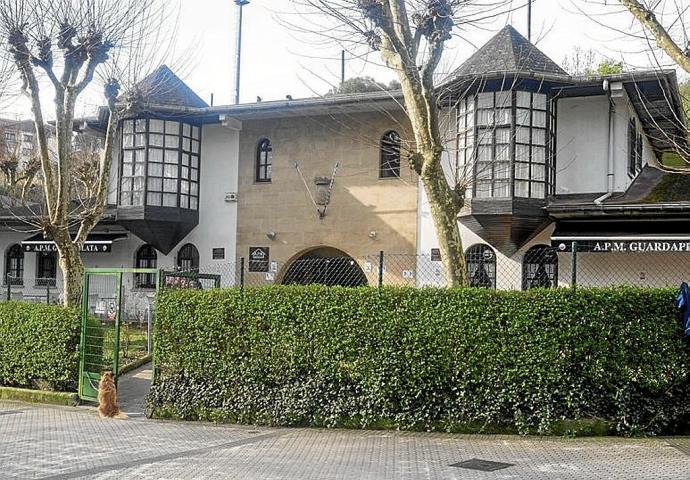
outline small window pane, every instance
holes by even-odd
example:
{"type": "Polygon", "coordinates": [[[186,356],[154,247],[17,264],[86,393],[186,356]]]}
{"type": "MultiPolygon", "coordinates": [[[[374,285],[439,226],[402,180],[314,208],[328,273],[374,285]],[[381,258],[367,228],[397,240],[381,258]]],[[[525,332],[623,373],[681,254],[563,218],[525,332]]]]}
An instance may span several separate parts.
{"type": "Polygon", "coordinates": [[[149,192],[147,196],[147,204],[153,206],[161,206],[162,197],[162,193],[153,193],[149,192]]]}
{"type": "Polygon", "coordinates": [[[123,163],[123,173],[122,171],[123,176],[128,176],[132,175],[132,163],[126,162],[128,163],[123,163]]]}
{"type": "Polygon", "coordinates": [[[510,107],[512,103],[512,91],[501,91],[496,93],[496,108],[506,107],[510,107]]]}
{"type": "Polygon", "coordinates": [[[494,106],[493,100],[494,96],[492,91],[487,93],[480,93],[477,97],[477,108],[493,108],[494,106]]]}
{"type": "Polygon", "coordinates": [[[151,146],[162,147],[164,144],[164,136],[160,134],[151,134],[149,137],[151,146]]]}
{"type": "Polygon", "coordinates": [[[533,113],[533,126],[539,127],[543,127],[542,128],[546,126],[546,112],[540,111],[536,111],[536,109],[533,113]]]}
{"type": "Polygon", "coordinates": [[[495,131],[496,139],[496,143],[499,144],[509,144],[511,139],[511,129],[509,128],[497,128],[495,131]]]}
{"type": "Polygon", "coordinates": [[[136,145],[137,147],[141,147],[146,146],[146,134],[136,134],[136,139],[135,137],[136,145]]]}
{"type": "Polygon", "coordinates": [[[165,147],[168,148],[178,148],[179,146],[179,137],[175,135],[166,135],[165,138],[165,147]]]}
{"type": "Polygon", "coordinates": [[[167,178],[175,178],[176,180],[178,173],[178,166],[176,165],[165,165],[165,172],[164,170],[165,175],[163,175],[167,178]]]}
{"type": "Polygon", "coordinates": [[[183,123],[183,135],[187,137],[189,137],[191,134],[191,127],[190,125],[185,123],[184,125],[183,123]]]}
{"type": "Polygon", "coordinates": [[[139,191],[144,190],[144,178],[143,176],[141,177],[134,177],[133,180],[133,190],[135,191],[139,191]]]}
{"type": "Polygon", "coordinates": [[[192,162],[192,167],[195,168],[199,168],[199,157],[195,155],[193,155],[191,156],[192,162]]]}
{"type": "Polygon", "coordinates": [[[489,162],[478,162],[477,167],[476,176],[478,180],[491,179],[492,177],[492,164],[489,162]]]}
{"type": "Polygon", "coordinates": [[[525,180],[529,179],[529,171],[530,165],[527,163],[523,163],[519,162],[515,164],[515,175],[516,179],[525,179],[525,180]]]}
{"type": "Polygon", "coordinates": [[[123,122],[123,132],[126,133],[132,133],[134,128],[134,120],[127,120],[123,122]]]}
{"type": "Polygon", "coordinates": [[[177,151],[173,150],[166,150],[165,153],[165,163],[172,164],[177,164],[179,156],[177,151]]]}
{"type": "Polygon", "coordinates": [[[134,154],[134,152],[130,150],[125,150],[123,154],[123,162],[129,163],[133,162],[134,154]]]}
{"type": "Polygon", "coordinates": [[[136,121],[135,128],[137,133],[145,133],[146,131],[146,120],[144,119],[137,119],[136,121]]]}
{"type": "Polygon", "coordinates": [[[530,110],[526,109],[520,109],[520,108],[516,110],[516,122],[519,126],[520,125],[530,126],[530,110]]]}
{"type": "Polygon", "coordinates": [[[195,140],[193,140],[192,143],[192,150],[190,150],[194,153],[199,153],[199,141],[195,140]]]}
{"type": "Polygon", "coordinates": [[[158,163],[149,163],[149,176],[157,177],[161,177],[163,172],[163,165],[158,163]]]}
{"type": "Polygon", "coordinates": [[[131,191],[132,189],[132,178],[123,178],[122,181],[122,191],[131,191]]]}
{"type": "Polygon", "coordinates": [[[480,126],[487,126],[493,124],[494,112],[493,110],[479,110],[477,116],[477,124],[480,126]]]}
{"type": "Polygon", "coordinates": [[[134,135],[130,134],[124,134],[123,137],[123,147],[126,148],[130,148],[134,147],[134,135]]]}
{"type": "Polygon", "coordinates": [[[185,180],[181,180],[180,183],[180,193],[184,194],[188,194],[189,192],[189,182],[185,180]]]}
{"type": "Polygon", "coordinates": [[[533,97],[533,108],[535,109],[546,110],[546,95],[544,94],[534,94],[533,97]]]}
{"type": "Polygon", "coordinates": [[[191,172],[191,180],[196,181],[198,181],[198,169],[192,169],[191,172]]]}
{"type": "Polygon", "coordinates": [[[143,192],[141,191],[136,191],[132,193],[132,205],[136,206],[143,205],[143,192]]]}
{"type": "Polygon", "coordinates": [[[525,127],[517,127],[516,130],[516,142],[521,143],[525,143],[529,144],[530,142],[530,129],[525,127]]]}
{"type": "Polygon", "coordinates": [[[190,193],[195,196],[198,195],[198,183],[191,182],[191,189],[190,193]]]}
{"type": "Polygon", "coordinates": [[[190,208],[196,210],[198,206],[198,199],[194,197],[193,196],[190,200],[190,208]]]}
{"type": "Polygon", "coordinates": [[[494,166],[494,179],[510,179],[510,162],[496,162],[494,166]]]}
{"type": "Polygon", "coordinates": [[[151,132],[162,133],[164,130],[164,123],[162,120],[152,119],[150,121],[150,130],[151,132]]]}
{"type": "Polygon", "coordinates": [[[479,131],[479,144],[482,145],[492,145],[493,143],[493,131],[489,129],[484,129],[479,131]]]}
{"type": "Polygon", "coordinates": [[[532,134],[532,143],[536,145],[545,145],[545,130],[541,129],[533,129],[532,134]]]}
{"type": "Polygon", "coordinates": [[[536,163],[543,164],[545,163],[545,148],[536,146],[532,148],[532,161],[536,163]]]}
{"type": "Polygon", "coordinates": [[[510,182],[502,180],[503,181],[496,181],[494,185],[494,189],[493,196],[496,197],[510,197],[510,182]]]}
{"type": "Polygon", "coordinates": [[[478,155],[477,160],[481,162],[491,162],[493,159],[493,148],[490,146],[481,146],[479,147],[478,148],[478,155]]]}
{"type": "Polygon", "coordinates": [[[532,183],[532,198],[536,198],[541,199],[545,198],[545,191],[544,184],[542,183],[532,183]]]}
{"type": "Polygon", "coordinates": [[[196,126],[193,126],[192,129],[192,137],[195,139],[199,140],[200,138],[200,128],[196,126]]]}
{"type": "Polygon", "coordinates": [[[182,195],[180,198],[180,207],[183,208],[189,208],[189,197],[185,195],[182,195]]]}
{"type": "Polygon", "coordinates": [[[480,180],[478,179],[476,183],[476,190],[475,195],[479,198],[484,198],[491,197],[492,192],[491,185],[491,180],[480,180]]]}
{"type": "Polygon", "coordinates": [[[503,125],[510,124],[512,120],[512,111],[509,109],[498,109],[495,113],[495,123],[498,125],[503,125]]]}
{"type": "Polygon", "coordinates": [[[145,164],[143,163],[136,163],[134,169],[134,175],[137,176],[142,176],[142,178],[145,174],[145,164]]]}
{"type": "Polygon", "coordinates": [[[498,145],[496,148],[495,160],[499,162],[506,162],[510,161],[510,146],[508,145],[498,145]]]}
{"type": "Polygon", "coordinates": [[[191,151],[191,140],[188,138],[184,138],[183,141],[183,150],[188,152],[191,151]]]}
{"type": "Polygon", "coordinates": [[[529,196],[529,182],[527,181],[515,181],[515,196],[517,197],[528,198],[529,196]]]}
{"type": "Polygon", "coordinates": [[[532,164],[531,169],[531,179],[533,180],[537,180],[544,181],[545,179],[545,166],[543,165],[536,164],[532,164]]]}
{"type": "Polygon", "coordinates": [[[164,182],[164,189],[163,187],[164,192],[177,192],[178,184],[176,179],[168,179],[166,178],[164,182]]]}
{"type": "Polygon", "coordinates": [[[162,191],[162,179],[158,178],[149,178],[148,181],[148,190],[153,191],[158,191],[158,192],[162,191]]]}
{"type": "Polygon", "coordinates": [[[179,135],[180,128],[179,126],[179,122],[173,121],[166,121],[165,124],[165,133],[179,135]]]}
{"type": "Polygon", "coordinates": [[[181,170],[181,178],[186,179],[190,178],[189,177],[189,168],[187,167],[182,167],[181,170]]]}
{"type": "Polygon", "coordinates": [[[157,162],[162,163],[163,161],[163,150],[151,148],[149,148],[149,162],[157,162]]]}
{"type": "Polygon", "coordinates": [[[531,107],[530,100],[531,95],[529,92],[519,91],[517,92],[516,93],[516,102],[518,107],[522,107],[529,108],[531,107]]]}
{"type": "Polygon", "coordinates": [[[517,146],[516,144],[516,161],[520,161],[529,162],[530,158],[530,146],[526,145],[522,145],[518,144],[517,146]]]}
{"type": "Polygon", "coordinates": [[[125,191],[123,190],[121,194],[120,204],[126,206],[130,206],[131,204],[131,200],[132,196],[131,192],[125,191]]]}
{"type": "Polygon", "coordinates": [[[177,207],[177,194],[167,194],[167,193],[163,195],[163,206],[168,207],[177,207]]]}
{"type": "Polygon", "coordinates": [[[187,166],[189,166],[190,156],[189,154],[185,153],[183,153],[182,156],[182,165],[187,166]]]}

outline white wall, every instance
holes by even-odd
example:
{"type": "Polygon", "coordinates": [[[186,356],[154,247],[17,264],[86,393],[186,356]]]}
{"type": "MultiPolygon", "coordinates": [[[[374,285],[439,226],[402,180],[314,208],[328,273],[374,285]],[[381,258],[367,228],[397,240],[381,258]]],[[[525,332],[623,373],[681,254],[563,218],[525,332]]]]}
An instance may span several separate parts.
{"type": "MultiPolygon", "coordinates": [[[[556,187],[556,194],[602,193],[607,191],[608,157],[608,115],[609,107],[607,95],[599,96],[567,98],[558,100],[558,109],[556,167],[557,172],[556,187]]],[[[643,133],[643,154],[642,165],[648,164],[657,165],[654,153],[626,92],[622,91],[614,100],[615,106],[614,149],[614,192],[624,192],[635,179],[628,174],[628,122],[631,117],[636,119],[638,130],[643,133]]]]}

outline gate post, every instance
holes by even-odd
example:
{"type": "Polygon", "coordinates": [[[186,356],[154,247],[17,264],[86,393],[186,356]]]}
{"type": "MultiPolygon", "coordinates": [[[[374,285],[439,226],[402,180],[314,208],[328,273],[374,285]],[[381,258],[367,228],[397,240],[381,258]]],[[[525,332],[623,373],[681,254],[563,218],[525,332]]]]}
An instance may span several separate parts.
{"type": "Polygon", "coordinates": [[[382,249],[379,253],[378,278],[378,287],[382,287],[383,283],[384,267],[384,252],[382,249]]]}
{"type": "Polygon", "coordinates": [[[243,292],[245,280],[245,258],[241,256],[240,261],[240,291],[243,292]]]}
{"type": "Polygon", "coordinates": [[[571,287],[575,288],[577,284],[577,242],[573,241],[571,245],[571,252],[572,250],[571,259],[571,287]]]}
{"type": "Polygon", "coordinates": [[[6,282],[7,292],[6,290],[7,299],[8,303],[11,299],[11,275],[8,273],[6,276],[6,282]]]}

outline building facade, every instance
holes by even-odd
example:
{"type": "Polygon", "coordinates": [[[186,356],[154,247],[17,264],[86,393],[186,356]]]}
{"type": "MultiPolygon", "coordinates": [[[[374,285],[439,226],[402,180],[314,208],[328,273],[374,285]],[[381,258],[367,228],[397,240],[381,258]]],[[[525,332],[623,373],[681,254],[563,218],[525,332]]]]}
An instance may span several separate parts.
{"type": "MultiPolygon", "coordinates": [[[[223,285],[284,283],[369,284],[446,285],[424,188],[406,160],[415,145],[399,92],[383,92],[210,107],[165,66],[142,82],[144,104],[121,124],[106,214],[86,244],[84,257],[87,267],[153,267],[220,274],[223,285]],[[380,262],[380,251],[393,261],[380,262]]],[[[690,201],[683,173],[667,171],[659,162],[664,152],[687,147],[684,120],[674,71],[633,72],[601,77],[573,78],[512,28],[507,26],[443,82],[440,113],[446,147],[442,161],[450,184],[465,187],[468,196],[458,220],[472,286],[513,289],[567,285],[577,276],[578,284],[599,285],[612,283],[669,284],[687,277],[690,251],[690,201]]],[[[20,226],[30,211],[4,207],[0,237],[6,288],[11,295],[42,296],[47,286],[59,290],[60,279],[51,240],[20,226]]],[[[151,277],[133,275],[127,281],[128,289],[151,292],[151,277]]],[[[103,115],[85,120],[80,127],[98,136],[104,127],[103,115]]]]}

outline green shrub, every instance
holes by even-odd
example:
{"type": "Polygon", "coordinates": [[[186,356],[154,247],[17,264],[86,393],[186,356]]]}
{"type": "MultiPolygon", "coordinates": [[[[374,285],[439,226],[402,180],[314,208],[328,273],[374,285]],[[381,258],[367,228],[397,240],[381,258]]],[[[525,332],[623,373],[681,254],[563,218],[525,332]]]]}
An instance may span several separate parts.
{"type": "Polygon", "coordinates": [[[509,292],[478,289],[442,290],[343,288],[311,286],[212,291],[164,290],[158,298],[155,331],[155,357],[161,372],[148,397],[148,414],[169,417],[292,426],[417,429],[447,431],[512,431],[541,434],[586,431],[609,431],[620,434],[651,434],[683,430],[690,411],[689,388],[690,347],[683,337],[671,289],[562,289],[509,292]]]}
{"type": "Polygon", "coordinates": [[[47,390],[75,391],[78,374],[78,354],[80,323],[78,311],[73,309],[66,309],[60,306],[10,302],[0,304],[0,386],[20,387],[47,390]]]}

